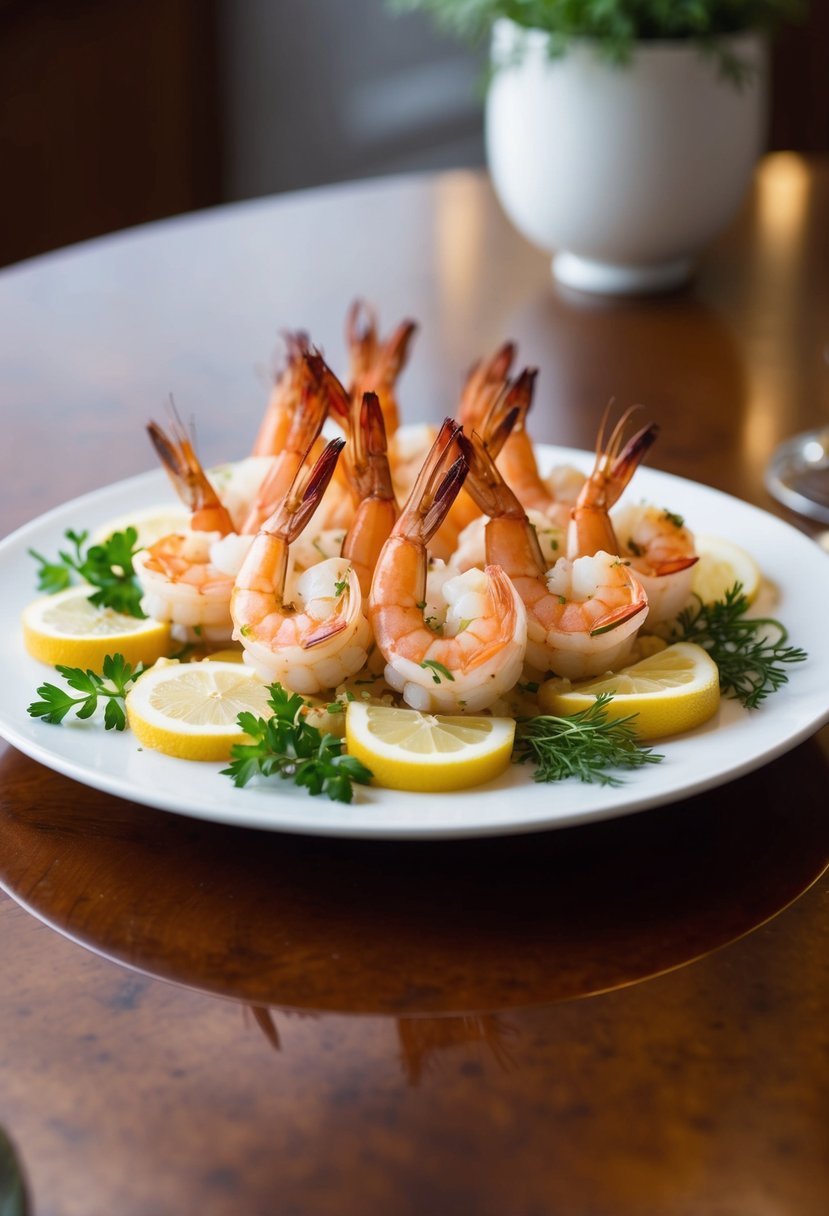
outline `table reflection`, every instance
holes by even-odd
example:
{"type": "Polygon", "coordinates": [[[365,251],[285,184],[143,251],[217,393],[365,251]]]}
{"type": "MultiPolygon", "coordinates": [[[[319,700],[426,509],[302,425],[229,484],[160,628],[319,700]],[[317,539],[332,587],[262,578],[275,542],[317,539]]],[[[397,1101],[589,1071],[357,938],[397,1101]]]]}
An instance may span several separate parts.
{"type": "Polygon", "coordinates": [[[4,797],[0,817],[4,841],[0,880],[12,897],[49,925],[95,952],[146,973],[266,1009],[409,1016],[449,1014],[468,1017],[569,1000],[628,985],[689,962],[745,934],[791,903],[829,864],[829,829],[822,786],[824,767],[820,735],[750,777],[687,801],[603,823],[539,834],[488,840],[409,842],[325,840],[230,828],[139,807],[88,789],[76,806],[66,793],[76,787],[58,774],[43,774],[36,799],[26,794],[35,764],[10,748],[0,758],[4,797]]]}

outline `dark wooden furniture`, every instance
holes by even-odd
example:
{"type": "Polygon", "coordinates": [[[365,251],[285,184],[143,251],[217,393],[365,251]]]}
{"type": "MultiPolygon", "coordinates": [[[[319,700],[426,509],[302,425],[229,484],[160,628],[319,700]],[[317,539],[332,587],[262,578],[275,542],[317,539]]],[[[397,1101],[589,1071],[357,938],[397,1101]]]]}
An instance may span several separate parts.
{"type": "MultiPolygon", "coordinates": [[[[508,1214],[711,1216],[824,1215],[829,1199],[826,1111],[829,1086],[829,817],[827,813],[828,729],[763,769],[708,794],[606,823],[511,839],[417,844],[321,840],[222,827],[143,808],[79,786],[3,745],[0,751],[0,1118],[23,1159],[36,1216],[138,1216],[508,1214]]],[[[242,456],[264,405],[270,351],[281,327],[306,327],[341,368],[345,309],[356,294],[375,302],[386,325],[414,315],[422,326],[400,389],[406,418],[436,419],[451,409],[465,368],[506,336],[539,371],[537,438],[589,448],[605,401],[644,402],[663,430],[651,463],[778,510],[763,491],[762,470],[777,440],[826,419],[829,403],[828,163],[784,154],[765,160],[740,217],[702,259],[694,284],[670,297],[612,302],[563,294],[552,286],[546,258],[508,228],[483,177],[466,173],[361,184],[195,216],[50,256],[0,274],[2,453],[0,504],[4,532],[69,497],[153,465],[142,427],[173,391],[183,413],[196,415],[205,460],[242,456]]]]}

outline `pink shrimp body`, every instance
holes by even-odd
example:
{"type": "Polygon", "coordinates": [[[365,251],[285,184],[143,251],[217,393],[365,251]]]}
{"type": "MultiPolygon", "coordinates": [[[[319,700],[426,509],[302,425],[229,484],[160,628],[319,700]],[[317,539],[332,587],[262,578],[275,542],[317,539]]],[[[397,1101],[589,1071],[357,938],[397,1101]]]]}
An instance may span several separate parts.
{"type": "Polygon", "coordinates": [[[133,566],[143,592],[141,604],[143,611],[153,619],[172,622],[172,635],[182,641],[200,639],[219,642],[228,640],[232,629],[229,607],[234,578],[248,541],[235,535],[231,518],[199,462],[188,434],[173,409],[169,435],[154,422],[147,429],[154,447],[178,494],[191,510],[190,531],[163,537],[136,555],[133,566]]]}
{"type": "Polygon", "coordinates": [[[350,427],[349,481],[357,503],[353,521],[345,536],[342,553],[351,563],[357,574],[363,594],[368,597],[375,567],[381,551],[399,515],[388,457],[384,420],[378,396],[372,392],[366,392],[359,403],[352,403],[350,427]]]}
{"type": "Polygon", "coordinates": [[[495,566],[469,571],[443,583],[444,619],[427,621],[424,615],[428,566],[427,542],[436,531],[466,475],[468,446],[457,425],[446,419],[423,466],[410,497],[380,555],[371,586],[369,615],[378,647],[386,661],[385,679],[413,709],[435,712],[480,712],[513,687],[522,671],[526,642],[526,614],[520,599],[503,570],[495,566]]]}
{"type": "Polygon", "coordinates": [[[605,671],[626,658],[647,612],[647,598],[637,578],[615,554],[601,551],[573,558],[561,558],[547,571],[536,534],[515,494],[507,485],[479,437],[473,433],[469,485],[489,519],[486,528],[486,559],[504,566],[527,611],[527,664],[538,673],[550,671],[576,680],[605,671]]]}
{"type": "Polygon", "coordinates": [[[287,494],[311,449],[318,455],[324,445],[319,437],[329,409],[330,400],[328,368],[319,352],[313,350],[303,350],[299,357],[302,368],[300,396],[291,412],[283,444],[279,452],[274,456],[272,466],[260,484],[241,529],[247,533],[255,533],[274,512],[287,494]],[[312,446],[319,439],[317,449],[312,446]]]}
{"type": "Polygon", "coordinates": [[[286,584],[290,545],[309,520],[326,490],[344,441],[331,440],[307,477],[301,467],[281,505],[257,534],[236,579],[230,603],[235,639],[243,643],[245,660],[267,681],[278,681],[304,695],[330,689],[365,666],[371,641],[358,578],[347,559],[340,557],[321,562],[301,574],[292,588],[293,602],[286,602],[286,584]]]}
{"type": "Polygon", "coordinates": [[[693,536],[680,518],[668,510],[646,503],[631,503],[619,507],[613,515],[613,527],[619,541],[619,552],[635,570],[647,593],[650,607],[647,621],[648,627],[675,619],[690,597],[697,558],[693,536]]]}

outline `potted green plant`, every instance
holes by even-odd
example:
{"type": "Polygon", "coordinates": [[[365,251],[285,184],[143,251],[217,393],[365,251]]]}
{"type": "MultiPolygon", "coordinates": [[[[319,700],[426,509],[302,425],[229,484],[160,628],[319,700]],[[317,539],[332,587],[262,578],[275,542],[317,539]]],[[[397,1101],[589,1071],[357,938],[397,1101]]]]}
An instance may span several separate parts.
{"type": "Polygon", "coordinates": [[[607,293],[657,291],[677,286],[689,278],[699,251],[729,222],[740,205],[765,142],[768,92],[768,37],[779,23],[803,15],[807,0],[389,0],[395,9],[426,10],[445,28],[468,38],[489,37],[491,66],[485,105],[485,149],[493,187],[507,215],[528,240],[553,253],[553,275],[570,287],[607,293]]]}

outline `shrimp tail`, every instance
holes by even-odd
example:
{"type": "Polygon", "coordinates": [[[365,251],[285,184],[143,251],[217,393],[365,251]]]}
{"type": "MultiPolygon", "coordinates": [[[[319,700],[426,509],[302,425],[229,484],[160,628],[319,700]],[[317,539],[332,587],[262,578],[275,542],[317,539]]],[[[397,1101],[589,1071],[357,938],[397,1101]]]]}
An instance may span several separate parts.
{"type": "Polygon", "coordinates": [[[231,518],[207,476],[196,454],[191,440],[179,416],[171,398],[170,403],[170,433],[166,432],[152,420],[146,428],[152,444],[178,495],[191,512],[191,527],[196,530],[209,531],[219,531],[226,535],[234,530],[231,518]]]}
{"type": "MultiPolygon", "coordinates": [[[[475,430],[470,437],[469,475],[465,485],[467,490],[483,514],[489,517],[523,518],[525,514],[524,510],[516,496],[510,488],[495,463],[494,456],[489,446],[475,430]]],[[[508,424],[510,419],[514,420],[518,410],[513,409],[504,421],[508,424]]]]}
{"type": "Polygon", "coordinates": [[[282,331],[281,335],[285,348],[285,358],[282,367],[274,366],[273,387],[265,414],[262,419],[251,450],[252,456],[268,456],[277,454],[283,447],[292,410],[300,396],[305,375],[304,356],[311,349],[309,336],[304,330],[282,331]]]}
{"type": "Polygon", "coordinates": [[[335,417],[342,424],[347,422],[350,414],[350,398],[346,389],[318,351],[314,351],[308,356],[312,371],[326,405],[328,413],[335,417]]]}
{"type": "Polygon", "coordinates": [[[657,424],[651,423],[642,428],[632,437],[614,460],[611,469],[609,499],[608,505],[611,506],[616,502],[659,435],[659,428],[657,424]]]}
{"type": "Polygon", "coordinates": [[[595,637],[608,633],[632,619],[647,606],[647,597],[642,595],[629,604],[622,605],[599,619],[590,631],[590,636],[595,637]]]}
{"type": "Polygon", "coordinates": [[[620,551],[608,510],[616,503],[659,434],[658,425],[651,423],[638,430],[629,441],[622,446],[625,427],[637,407],[626,410],[615,425],[609,438],[605,441],[605,433],[610,410],[613,404],[612,400],[606,407],[598,433],[594,468],[582,487],[577,503],[571,513],[568,537],[568,553],[571,557],[591,555],[600,550],[616,553],[620,551]]]}
{"type": "Polygon", "coordinates": [[[464,482],[468,471],[471,445],[458,423],[446,417],[419,472],[409,497],[394,529],[395,533],[411,537],[427,544],[442,523],[464,482]]]}
{"type": "Polygon", "coordinates": [[[511,341],[504,341],[488,359],[480,359],[474,363],[467,374],[461,396],[458,413],[461,424],[468,427],[482,427],[493,400],[503,392],[507,384],[509,374],[516,352],[516,344],[511,341]]]}
{"type": "Polygon", "coordinates": [[[651,559],[651,565],[653,574],[657,576],[664,576],[680,572],[689,568],[696,564],[699,560],[698,555],[689,555],[680,557],[661,559],[651,559]]]}
{"type": "Polygon", "coordinates": [[[329,441],[309,472],[305,473],[303,466],[299,470],[293,484],[282,502],[273,514],[262,526],[261,531],[280,537],[286,544],[290,544],[299,536],[319,505],[333,475],[340,453],[345,445],[345,439],[336,438],[329,441]]]}
{"type": "Polygon", "coordinates": [[[378,498],[388,501],[394,500],[395,496],[389,462],[385,424],[380,400],[376,393],[366,391],[360,400],[351,403],[347,430],[350,446],[348,469],[351,490],[358,505],[369,498],[378,498]]]}

